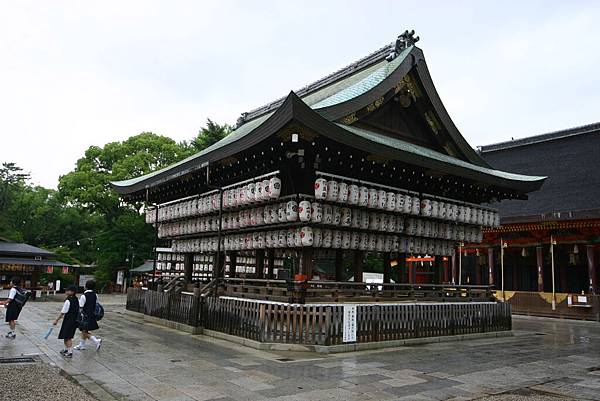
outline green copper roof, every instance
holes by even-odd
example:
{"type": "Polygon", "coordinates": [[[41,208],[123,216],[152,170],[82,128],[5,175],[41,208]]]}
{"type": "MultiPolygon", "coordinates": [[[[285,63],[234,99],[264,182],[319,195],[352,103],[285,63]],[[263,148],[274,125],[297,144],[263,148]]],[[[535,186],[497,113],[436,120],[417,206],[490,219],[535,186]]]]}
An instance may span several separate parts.
{"type": "Polygon", "coordinates": [[[385,62],[378,64],[378,68],[367,76],[352,85],[348,86],[344,89],[339,91],[315,104],[311,105],[312,109],[317,109],[332,106],[350,100],[367,92],[383,81],[386,78],[398,67],[410,52],[414,46],[410,46],[402,51],[399,55],[390,62],[385,61],[385,62]]]}
{"type": "Polygon", "coordinates": [[[542,180],[546,177],[524,175],[511,173],[479,166],[450,156],[422,146],[417,145],[395,138],[352,126],[336,123],[336,125],[342,128],[350,133],[379,144],[431,159],[490,175],[509,180],[522,181],[537,181],[542,180]]]}
{"type": "MultiPolygon", "coordinates": [[[[313,109],[320,107],[323,102],[329,102],[328,106],[334,104],[336,98],[340,103],[342,98],[349,100],[352,93],[356,96],[362,94],[370,89],[367,85],[375,86],[395,69],[400,63],[400,59],[404,59],[412,47],[402,53],[391,62],[383,60],[339,81],[318,90],[303,97],[302,100],[313,109]],[[338,93],[343,93],[342,97],[336,97],[338,93]]],[[[145,175],[127,180],[112,182],[113,185],[120,187],[126,187],[140,182],[153,177],[163,172],[198,158],[224,146],[234,142],[244,137],[249,134],[271,116],[273,112],[258,117],[245,123],[236,129],[225,138],[202,151],[183,160],[165,168],[145,175]]]]}

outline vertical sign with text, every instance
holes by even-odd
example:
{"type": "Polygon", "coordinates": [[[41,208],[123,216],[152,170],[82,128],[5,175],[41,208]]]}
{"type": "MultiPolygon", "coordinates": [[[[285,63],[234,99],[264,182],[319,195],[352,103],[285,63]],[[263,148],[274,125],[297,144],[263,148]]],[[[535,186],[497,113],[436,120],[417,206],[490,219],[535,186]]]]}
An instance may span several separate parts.
{"type": "Polygon", "coordinates": [[[357,309],[356,305],[343,305],[343,342],[356,342],[357,316],[357,309]]]}

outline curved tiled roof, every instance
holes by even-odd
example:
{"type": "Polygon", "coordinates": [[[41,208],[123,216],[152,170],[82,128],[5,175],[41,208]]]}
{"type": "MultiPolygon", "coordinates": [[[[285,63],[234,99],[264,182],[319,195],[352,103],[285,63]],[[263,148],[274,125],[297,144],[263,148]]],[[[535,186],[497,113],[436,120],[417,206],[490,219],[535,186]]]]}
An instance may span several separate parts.
{"type": "Polygon", "coordinates": [[[204,150],[164,169],[139,177],[111,183],[118,193],[131,194],[174,179],[199,169],[210,163],[232,155],[267,138],[293,119],[303,119],[307,126],[311,126],[319,132],[346,143],[350,146],[367,143],[388,153],[392,149],[398,154],[404,155],[407,162],[423,163],[428,159],[439,168],[447,167],[454,173],[467,178],[488,180],[495,185],[526,192],[540,187],[545,177],[514,174],[491,169],[466,142],[445,111],[429,75],[421,50],[411,45],[389,61],[385,59],[391,50],[386,47],[359,61],[354,70],[347,68],[303,89],[303,97],[292,92],[285,98],[246,114],[246,120],[228,136],[204,150]],[[387,93],[413,69],[422,82],[427,95],[453,140],[462,151],[463,160],[400,140],[350,126],[332,123],[370,103],[387,93]],[[345,141],[351,133],[355,144],[345,141]]]}

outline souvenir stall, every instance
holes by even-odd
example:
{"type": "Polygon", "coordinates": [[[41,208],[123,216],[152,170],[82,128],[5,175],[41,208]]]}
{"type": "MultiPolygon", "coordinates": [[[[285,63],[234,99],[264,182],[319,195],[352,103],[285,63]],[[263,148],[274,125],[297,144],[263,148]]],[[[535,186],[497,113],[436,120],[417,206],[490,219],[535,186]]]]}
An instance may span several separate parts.
{"type": "MultiPolygon", "coordinates": [[[[453,264],[456,246],[461,242],[476,243],[482,241],[482,228],[499,226],[498,210],[482,205],[501,199],[525,199],[527,192],[540,188],[545,177],[526,176],[494,170],[469,146],[453,124],[434,88],[421,50],[414,45],[417,38],[407,31],[396,42],[286,97],[242,115],[235,130],[226,138],[194,156],[154,173],[114,183],[113,187],[127,202],[146,202],[146,222],[156,227],[158,239],[170,241],[176,260],[172,261],[169,275],[186,275],[192,283],[219,278],[228,294],[234,294],[254,278],[252,289],[242,296],[265,297],[271,293],[258,287],[286,287],[286,279],[307,283],[302,289],[322,290],[327,287],[312,280],[315,266],[324,261],[333,261],[335,282],[342,281],[341,260],[352,258],[352,274],[357,285],[363,281],[363,263],[367,252],[382,255],[385,282],[390,283],[390,269],[405,269],[408,284],[422,282],[416,264],[407,262],[407,258],[426,258],[431,265],[448,270],[453,264]]],[[[449,281],[449,271],[435,273],[435,282],[449,281]]]]}

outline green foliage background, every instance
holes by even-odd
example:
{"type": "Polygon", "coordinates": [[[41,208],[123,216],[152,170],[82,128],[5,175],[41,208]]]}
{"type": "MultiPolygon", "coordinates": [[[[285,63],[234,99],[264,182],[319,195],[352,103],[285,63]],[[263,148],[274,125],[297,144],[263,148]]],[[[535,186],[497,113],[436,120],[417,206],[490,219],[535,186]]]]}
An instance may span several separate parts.
{"type": "MultiPolygon", "coordinates": [[[[110,187],[110,181],[133,178],[165,167],[206,148],[229,134],[232,129],[228,124],[220,125],[208,119],[206,124],[192,140],[179,143],[167,137],[148,132],[133,136],[124,141],[109,143],[102,147],[90,146],[76,164],[74,170],[59,178],[58,191],[29,184],[29,175],[12,162],[3,162],[0,168],[0,237],[45,248],[55,252],[59,260],[69,264],[96,265],[94,273],[100,284],[115,280],[117,269],[124,267],[137,266],[151,256],[154,242],[154,234],[151,226],[144,223],[143,204],[131,205],[121,203],[117,195],[110,187]]],[[[69,277],[60,277],[65,283],[69,277]]]]}

